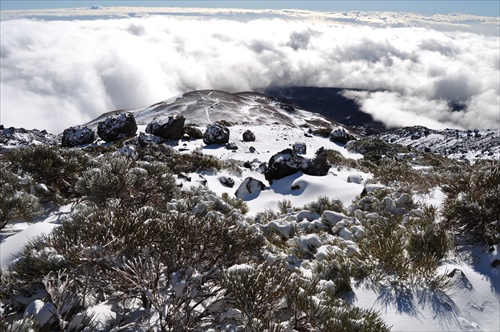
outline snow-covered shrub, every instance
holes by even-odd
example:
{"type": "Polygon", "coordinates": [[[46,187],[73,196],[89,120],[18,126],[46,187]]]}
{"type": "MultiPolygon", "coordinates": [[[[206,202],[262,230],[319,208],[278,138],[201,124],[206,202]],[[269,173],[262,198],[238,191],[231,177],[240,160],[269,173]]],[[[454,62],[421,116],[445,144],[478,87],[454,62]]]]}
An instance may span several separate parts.
{"type": "Polygon", "coordinates": [[[409,194],[396,192],[380,199],[370,195],[362,198],[351,207],[353,214],[363,227],[364,235],[357,243],[360,253],[360,258],[365,264],[365,273],[374,282],[388,281],[406,284],[423,284],[429,286],[446,287],[446,280],[435,273],[439,260],[443,258],[450,248],[449,239],[445,229],[437,223],[435,210],[431,208],[418,209],[409,194]]]}
{"type": "Polygon", "coordinates": [[[239,323],[244,326],[250,331],[257,330],[257,327],[268,327],[273,321],[275,322],[280,312],[281,307],[285,294],[285,289],[289,282],[290,274],[285,272],[283,266],[277,264],[275,265],[262,264],[257,266],[253,266],[248,264],[230,266],[223,274],[221,284],[227,293],[228,300],[234,303],[234,307],[239,311],[240,315],[239,323]]]}
{"type": "Polygon", "coordinates": [[[52,201],[59,202],[66,199],[75,197],[74,185],[82,171],[91,163],[91,158],[79,149],[66,149],[44,145],[36,145],[26,148],[12,150],[5,154],[5,159],[10,163],[9,168],[23,171],[30,174],[33,178],[35,182],[45,184],[48,188],[49,197],[52,201]]]}
{"type": "Polygon", "coordinates": [[[396,156],[400,152],[407,152],[408,148],[395,144],[391,144],[379,139],[361,139],[357,140],[349,141],[346,145],[347,150],[352,152],[356,152],[362,154],[364,160],[377,164],[381,161],[383,157],[392,157],[396,156]]]}
{"type": "Polygon", "coordinates": [[[315,213],[318,213],[320,215],[326,210],[330,210],[344,213],[345,211],[344,205],[341,201],[337,199],[333,199],[326,196],[320,196],[316,201],[305,205],[304,208],[305,209],[315,213]]]}
{"type": "Polygon", "coordinates": [[[168,167],[164,163],[154,162],[136,162],[132,159],[121,156],[115,156],[109,155],[101,159],[97,167],[92,167],[86,170],[76,184],[75,188],[78,193],[85,196],[89,200],[98,204],[105,204],[108,199],[120,199],[124,203],[136,206],[141,206],[154,203],[165,203],[173,197],[178,189],[168,167]]]}
{"type": "Polygon", "coordinates": [[[13,173],[6,168],[0,165],[0,230],[11,220],[18,218],[22,218],[26,220],[30,220],[36,216],[41,211],[39,201],[37,197],[30,193],[30,190],[33,185],[33,181],[31,177],[26,175],[21,177],[13,173]]]}
{"type": "Polygon", "coordinates": [[[500,164],[492,162],[479,162],[474,165],[469,167],[464,166],[451,175],[448,184],[442,188],[447,195],[444,206],[443,215],[447,226],[453,228],[459,238],[471,242],[478,242],[488,245],[492,245],[500,243],[500,164]]]}
{"type": "Polygon", "coordinates": [[[180,153],[168,146],[160,144],[151,144],[138,150],[139,155],[139,159],[147,161],[157,161],[165,163],[170,168],[171,172],[177,174],[181,172],[187,173],[205,171],[215,171],[223,168],[224,164],[221,160],[213,156],[201,153],[200,151],[193,151],[189,153],[180,153]]]}

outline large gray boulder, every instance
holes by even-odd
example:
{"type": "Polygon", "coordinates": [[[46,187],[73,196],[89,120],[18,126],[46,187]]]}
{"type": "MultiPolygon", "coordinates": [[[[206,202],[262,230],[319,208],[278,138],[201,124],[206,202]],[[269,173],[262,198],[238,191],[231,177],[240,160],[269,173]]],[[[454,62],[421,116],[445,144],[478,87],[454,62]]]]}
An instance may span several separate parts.
{"type": "Polygon", "coordinates": [[[204,134],[203,141],[206,145],[216,145],[225,144],[229,142],[230,131],[227,127],[221,124],[217,123],[213,123],[208,125],[206,130],[204,134]]]}
{"type": "Polygon", "coordinates": [[[107,142],[115,141],[116,140],[135,136],[137,130],[137,126],[134,115],[131,113],[122,113],[113,115],[98,123],[97,133],[100,138],[107,142]]]}
{"type": "Polygon", "coordinates": [[[96,137],[94,131],[86,126],[82,126],[78,125],[79,126],[70,127],[64,130],[62,136],[62,147],[74,147],[92,143],[96,137]]]}
{"type": "Polygon", "coordinates": [[[185,117],[180,114],[174,114],[166,117],[161,117],[155,119],[147,125],[146,129],[146,133],[154,135],[159,136],[166,140],[178,140],[182,137],[184,133],[184,129],[185,117]]]}

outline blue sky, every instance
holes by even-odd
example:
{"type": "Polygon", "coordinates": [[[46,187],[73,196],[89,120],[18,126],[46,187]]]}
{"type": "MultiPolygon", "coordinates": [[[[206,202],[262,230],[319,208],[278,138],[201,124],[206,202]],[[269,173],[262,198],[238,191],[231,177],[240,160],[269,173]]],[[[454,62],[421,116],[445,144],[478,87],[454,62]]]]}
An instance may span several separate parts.
{"type": "Polygon", "coordinates": [[[164,6],[173,7],[241,8],[258,9],[303,9],[323,11],[384,11],[407,12],[416,12],[425,15],[459,13],[487,16],[500,16],[500,2],[496,0],[474,1],[458,1],[454,0],[436,1],[420,0],[406,1],[402,0],[382,1],[376,0],[354,1],[235,1],[196,1],[192,0],[178,1],[67,1],[40,1],[0,0],[1,10],[42,9],[88,7],[93,5],[110,6],[137,6],[160,7],[164,6]]]}

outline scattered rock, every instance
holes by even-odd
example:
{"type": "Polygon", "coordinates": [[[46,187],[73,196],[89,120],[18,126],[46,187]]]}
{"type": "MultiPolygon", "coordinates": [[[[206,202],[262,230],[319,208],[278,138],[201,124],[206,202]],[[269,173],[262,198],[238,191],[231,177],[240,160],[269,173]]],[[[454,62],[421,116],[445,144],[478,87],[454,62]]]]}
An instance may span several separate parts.
{"type": "Polygon", "coordinates": [[[250,169],[252,169],[252,165],[249,161],[245,161],[247,162],[244,162],[243,167],[250,169]]]}
{"type": "Polygon", "coordinates": [[[232,142],[228,143],[226,143],[225,146],[226,149],[231,150],[238,150],[238,145],[237,147],[236,143],[232,142]]]}
{"type": "Polygon", "coordinates": [[[164,142],[163,138],[154,135],[148,134],[141,132],[138,137],[138,143],[140,147],[145,147],[150,144],[160,144],[164,142]]]}
{"type": "Polygon", "coordinates": [[[249,149],[250,154],[251,153],[255,153],[256,151],[256,150],[252,145],[249,149]]]}
{"type": "Polygon", "coordinates": [[[115,141],[116,140],[135,136],[137,130],[137,126],[134,115],[131,113],[121,114],[117,114],[107,118],[104,120],[98,123],[97,133],[100,138],[107,142],[115,141]]]}
{"type": "Polygon", "coordinates": [[[235,196],[241,199],[249,199],[255,195],[258,196],[262,190],[264,190],[266,187],[262,182],[258,180],[251,177],[247,177],[241,184],[235,193],[235,196]]]}
{"type": "Polygon", "coordinates": [[[223,186],[231,188],[233,187],[235,183],[233,179],[230,177],[222,176],[218,178],[219,181],[223,186]]]}
{"type": "Polygon", "coordinates": [[[268,167],[266,162],[261,163],[258,167],[257,170],[257,171],[262,174],[263,174],[267,171],[268,167]]]}
{"type": "Polygon", "coordinates": [[[146,126],[146,132],[154,135],[159,136],[166,140],[180,140],[184,133],[184,129],[185,117],[180,114],[173,114],[166,117],[156,118],[146,126]]]}
{"type": "Polygon", "coordinates": [[[345,144],[350,141],[352,140],[356,140],[356,138],[352,135],[347,132],[343,128],[340,128],[333,130],[330,135],[330,140],[333,142],[341,144],[345,144]]]}
{"type": "Polygon", "coordinates": [[[243,141],[247,142],[254,141],[256,140],[255,135],[252,131],[248,130],[246,130],[243,134],[243,141]]]}
{"type": "Polygon", "coordinates": [[[89,128],[85,126],[74,126],[64,130],[62,136],[62,147],[74,147],[91,143],[96,139],[94,131],[89,128]]]}
{"type": "Polygon", "coordinates": [[[294,143],[292,146],[293,151],[297,154],[306,154],[306,152],[307,148],[305,143],[301,142],[296,142],[298,143],[294,143]]]}
{"type": "Polygon", "coordinates": [[[225,144],[229,142],[229,138],[230,132],[228,128],[223,125],[219,123],[215,123],[208,125],[203,137],[203,140],[206,145],[225,144]]]}
{"type": "Polygon", "coordinates": [[[500,267],[500,260],[497,259],[495,260],[491,263],[491,265],[493,268],[497,268],[500,267]]]}
{"type": "Polygon", "coordinates": [[[181,172],[179,173],[178,173],[177,177],[180,179],[186,180],[187,182],[191,182],[191,177],[190,177],[186,174],[182,172],[181,172]]]}

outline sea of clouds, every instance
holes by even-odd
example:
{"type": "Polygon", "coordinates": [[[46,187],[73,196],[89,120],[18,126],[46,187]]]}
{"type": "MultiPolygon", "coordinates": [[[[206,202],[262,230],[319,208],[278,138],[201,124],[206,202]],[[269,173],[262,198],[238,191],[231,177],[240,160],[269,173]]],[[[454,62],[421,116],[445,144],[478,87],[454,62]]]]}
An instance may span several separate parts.
{"type": "Polygon", "coordinates": [[[373,26],[348,23],[342,24],[302,19],[287,19],[285,14],[274,17],[254,15],[249,18],[207,15],[153,15],[138,17],[82,20],[4,19],[0,22],[1,80],[0,91],[1,123],[7,126],[44,129],[57,134],[71,125],[82,124],[110,110],[142,108],[184,92],[200,89],[219,89],[232,92],[263,89],[270,86],[318,86],[368,90],[364,91],[349,90],[344,95],[357,101],[363,111],[391,126],[423,125],[433,128],[500,128],[500,49],[499,36],[454,29],[438,30],[422,26],[373,26]]]}

